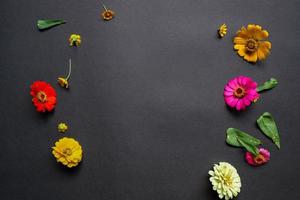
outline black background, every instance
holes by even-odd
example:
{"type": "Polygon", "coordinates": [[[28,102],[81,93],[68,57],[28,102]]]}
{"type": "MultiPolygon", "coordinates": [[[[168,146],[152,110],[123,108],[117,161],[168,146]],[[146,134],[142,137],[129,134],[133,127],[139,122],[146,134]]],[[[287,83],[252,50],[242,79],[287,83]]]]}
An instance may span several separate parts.
{"type": "Polygon", "coordinates": [[[228,161],[237,168],[242,180],[242,190],[238,198],[242,200],[265,200],[300,199],[299,188],[300,94],[300,62],[299,58],[300,48],[300,1],[263,0],[242,1],[234,0],[119,0],[105,1],[106,6],[116,12],[116,17],[107,23],[99,17],[102,10],[101,1],[33,0],[20,1],[14,0],[0,0],[0,71],[1,107],[0,196],[2,200],[62,199],[143,200],[201,200],[217,199],[216,193],[212,191],[207,173],[216,162],[228,161]],[[225,82],[238,75],[246,75],[261,83],[274,76],[279,82],[278,87],[262,94],[261,99],[244,112],[233,112],[226,108],[222,94],[225,82]],[[250,23],[260,24],[269,31],[272,44],[271,54],[266,61],[255,65],[247,63],[234,52],[232,40],[236,30],[250,23]],[[225,145],[225,132],[228,127],[239,128],[261,139],[271,153],[271,161],[264,166],[253,168],[244,161],[244,154],[242,150],[225,145]],[[50,152],[54,142],[63,136],[76,138],[82,145],[84,152],[83,161],[78,168],[68,169],[57,163],[50,152]],[[54,86],[58,95],[58,103],[54,113],[44,115],[36,112],[29,95],[31,83],[36,80],[45,80],[54,86]],[[280,130],[282,147],[280,151],[256,127],[255,121],[265,110],[272,113],[280,130]],[[36,30],[36,19],[59,18],[66,19],[68,23],[43,32],[36,30]],[[59,87],[56,82],[57,77],[65,75],[68,69],[68,58],[72,58],[73,70],[68,91],[59,87]],[[68,38],[71,33],[82,34],[82,46],[78,48],[68,47],[68,38]],[[222,39],[218,39],[216,32],[221,23],[228,23],[228,34],[222,39]],[[70,130],[65,134],[57,133],[57,124],[63,121],[69,124],[70,130]]]}

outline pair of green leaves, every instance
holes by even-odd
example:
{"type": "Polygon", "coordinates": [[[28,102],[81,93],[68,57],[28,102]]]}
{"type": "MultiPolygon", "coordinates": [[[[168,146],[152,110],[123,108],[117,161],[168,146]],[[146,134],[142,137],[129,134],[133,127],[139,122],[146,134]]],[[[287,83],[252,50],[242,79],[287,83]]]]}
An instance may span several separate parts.
{"type": "Polygon", "coordinates": [[[255,156],[259,154],[258,144],[259,146],[261,143],[262,142],[258,139],[244,132],[234,128],[228,128],[227,131],[227,136],[226,140],[227,144],[237,147],[244,147],[247,151],[251,152],[255,156]]]}
{"type": "MultiPolygon", "coordinates": [[[[242,147],[256,156],[260,153],[258,147],[261,143],[262,142],[258,139],[244,132],[234,128],[229,128],[228,127],[227,132],[226,142],[230,145],[237,147],[242,147]]],[[[279,133],[275,122],[271,114],[267,112],[265,112],[257,119],[257,123],[260,129],[267,137],[271,138],[278,148],[279,150],[280,148],[280,142],[279,133]]]]}
{"type": "Polygon", "coordinates": [[[39,30],[43,30],[51,28],[58,25],[66,23],[66,21],[58,19],[47,19],[45,20],[38,20],[37,22],[37,26],[39,30]]]}

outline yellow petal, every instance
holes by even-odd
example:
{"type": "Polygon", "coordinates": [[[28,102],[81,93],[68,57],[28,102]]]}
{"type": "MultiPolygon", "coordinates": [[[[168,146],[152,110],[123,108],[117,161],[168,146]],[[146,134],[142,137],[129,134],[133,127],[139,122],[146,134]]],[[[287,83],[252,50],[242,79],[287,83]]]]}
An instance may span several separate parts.
{"type": "Polygon", "coordinates": [[[242,48],[240,48],[237,53],[242,57],[244,57],[246,53],[246,48],[244,47],[242,48]]]}
{"type": "Polygon", "coordinates": [[[242,49],[240,48],[245,48],[245,45],[240,44],[236,44],[235,46],[234,44],[234,49],[237,50],[242,49]]]}
{"type": "Polygon", "coordinates": [[[249,62],[251,62],[255,63],[257,60],[257,52],[255,52],[249,55],[249,62]]]}
{"type": "Polygon", "coordinates": [[[242,38],[247,39],[251,37],[251,35],[245,27],[242,27],[236,34],[237,37],[241,37],[242,38]]]}
{"type": "Polygon", "coordinates": [[[257,60],[257,53],[256,52],[249,54],[250,53],[246,54],[245,53],[244,59],[249,62],[254,62],[254,64],[257,60]]]}
{"type": "Polygon", "coordinates": [[[245,46],[246,42],[246,39],[241,37],[235,37],[234,39],[234,43],[237,44],[244,44],[245,46]]]}
{"type": "Polygon", "coordinates": [[[266,41],[262,42],[260,42],[258,50],[258,56],[259,60],[263,60],[264,59],[270,54],[271,44],[270,42],[266,41]]]}
{"type": "Polygon", "coordinates": [[[266,56],[264,52],[260,47],[257,52],[258,58],[258,60],[264,60],[265,59],[267,55],[266,56]]]}
{"type": "Polygon", "coordinates": [[[253,37],[254,38],[258,40],[262,40],[267,39],[269,35],[267,31],[266,30],[262,30],[262,27],[258,25],[250,24],[249,24],[247,28],[248,31],[253,37]]]}

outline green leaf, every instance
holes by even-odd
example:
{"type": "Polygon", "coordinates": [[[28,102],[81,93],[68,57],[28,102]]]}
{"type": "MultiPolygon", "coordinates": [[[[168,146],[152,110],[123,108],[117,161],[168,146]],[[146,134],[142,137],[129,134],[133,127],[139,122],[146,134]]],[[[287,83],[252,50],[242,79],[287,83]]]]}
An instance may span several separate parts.
{"type": "Polygon", "coordinates": [[[237,138],[237,140],[240,144],[242,146],[248,151],[254,155],[257,156],[259,154],[259,150],[256,145],[250,144],[248,143],[241,138],[237,138]]]}
{"type": "Polygon", "coordinates": [[[278,83],[278,82],[275,78],[271,78],[271,79],[267,81],[263,84],[258,87],[257,88],[257,92],[261,92],[262,91],[271,89],[275,87],[278,83]]]}
{"type": "Polygon", "coordinates": [[[275,121],[270,113],[266,112],[265,112],[257,119],[257,123],[260,129],[267,137],[271,138],[274,143],[275,143],[279,150],[280,148],[280,139],[279,134],[275,121]]]}
{"type": "Polygon", "coordinates": [[[37,22],[37,26],[39,30],[42,30],[51,28],[58,25],[66,23],[66,21],[58,19],[47,19],[45,20],[38,20],[37,22]]]}
{"type": "Polygon", "coordinates": [[[240,139],[249,144],[255,146],[257,146],[261,144],[261,141],[258,139],[246,133],[234,128],[228,128],[227,131],[227,135],[226,140],[227,144],[238,147],[243,147],[239,141],[237,140],[240,139]]]}

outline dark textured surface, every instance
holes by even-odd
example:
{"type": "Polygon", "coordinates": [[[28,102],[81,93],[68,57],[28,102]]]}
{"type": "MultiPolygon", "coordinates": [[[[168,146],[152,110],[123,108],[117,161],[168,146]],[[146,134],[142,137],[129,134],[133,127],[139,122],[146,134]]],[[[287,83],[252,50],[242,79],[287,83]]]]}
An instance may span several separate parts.
{"type": "Polygon", "coordinates": [[[121,0],[105,1],[106,5],[117,13],[116,18],[109,22],[102,21],[99,16],[103,9],[100,1],[32,0],[23,1],[11,0],[0,0],[0,71],[1,107],[0,200],[64,199],[139,200],[204,200],[217,199],[208,180],[207,171],[218,161],[228,161],[237,168],[242,179],[242,191],[238,200],[265,200],[300,199],[299,184],[300,99],[299,80],[300,64],[300,23],[300,1],[260,0],[245,1],[179,0],[121,0]],[[222,94],[224,84],[231,78],[241,74],[251,76],[260,84],[271,77],[278,78],[279,87],[263,94],[261,100],[244,112],[238,113],[229,111],[224,104],[222,94]],[[266,62],[253,65],[247,63],[233,52],[232,38],[237,30],[248,23],[258,23],[269,31],[272,44],[272,53],[266,62]],[[261,139],[271,152],[271,160],[267,165],[253,169],[245,163],[242,150],[229,147],[225,144],[225,132],[228,127],[235,127],[248,132],[261,139]],[[84,150],[83,163],[77,168],[68,170],[56,163],[51,154],[51,147],[62,135],[57,132],[57,124],[62,121],[68,122],[70,129],[64,136],[73,137],[80,141],[84,150]],[[28,86],[39,78],[54,85],[58,94],[58,104],[54,113],[46,115],[38,114],[31,103],[28,86]],[[255,120],[265,111],[271,112],[275,118],[281,133],[282,147],[280,151],[256,129],[255,120]],[[35,26],[36,20],[42,18],[64,18],[67,24],[40,33],[35,26]],[[56,77],[66,74],[69,56],[74,62],[70,91],[63,90],[56,83],[56,77]],[[83,42],[81,48],[69,48],[67,40],[71,33],[81,33],[83,42]],[[216,29],[224,22],[229,25],[228,35],[221,40],[216,37],[216,29]]]}

